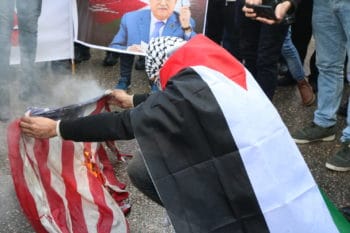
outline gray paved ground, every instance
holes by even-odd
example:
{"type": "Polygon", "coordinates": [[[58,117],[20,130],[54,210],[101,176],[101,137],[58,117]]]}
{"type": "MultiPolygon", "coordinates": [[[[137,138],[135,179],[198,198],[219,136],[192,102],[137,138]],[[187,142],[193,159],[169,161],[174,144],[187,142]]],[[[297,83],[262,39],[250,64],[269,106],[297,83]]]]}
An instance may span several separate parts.
{"type": "MultiPolygon", "coordinates": [[[[12,118],[19,117],[29,105],[52,107],[73,103],[76,99],[75,95],[83,90],[93,96],[97,91],[113,87],[117,80],[118,66],[112,67],[102,67],[101,62],[104,55],[104,51],[93,50],[93,55],[90,61],[77,65],[76,74],[72,77],[65,71],[49,73],[51,65],[40,65],[45,71],[41,78],[44,86],[56,87],[49,92],[45,99],[36,98],[35,103],[19,102],[16,94],[19,89],[19,82],[15,80],[11,85],[14,95],[11,101],[11,105],[14,110],[12,118]]],[[[333,142],[315,143],[299,147],[319,186],[328,194],[330,198],[338,207],[350,204],[350,172],[338,173],[327,170],[324,166],[325,161],[330,157],[339,146],[339,139],[333,142]]],[[[0,123],[0,233],[31,233],[33,230],[22,213],[16,198],[9,169],[7,154],[6,132],[7,124],[0,123]]],[[[128,218],[132,233],[168,233],[173,232],[173,227],[164,225],[164,210],[154,204],[135,189],[129,182],[125,172],[125,164],[116,164],[117,175],[123,181],[128,183],[128,188],[131,193],[132,210],[128,218]]],[[[296,87],[279,87],[275,97],[274,103],[288,127],[292,132],[310,121],[315,107],[302,107],[296,87]]],[[[144,71],[134,71],[131,89],[132,92],[143,92],[149,89],[144,71]]],[[[120,151],[132,154],[138,148],[134,140],[119,142],[120,151]]],[[[344,118],[339,118],[337,139],[344,125],[344,118]]]]}

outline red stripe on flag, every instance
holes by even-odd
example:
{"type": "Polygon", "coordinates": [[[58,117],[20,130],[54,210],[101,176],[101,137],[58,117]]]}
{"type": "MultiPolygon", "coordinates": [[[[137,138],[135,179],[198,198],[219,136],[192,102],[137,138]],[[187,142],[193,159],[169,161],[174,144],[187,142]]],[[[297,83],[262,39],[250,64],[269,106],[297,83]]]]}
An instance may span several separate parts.
{"type": "Polygon", "coordinates": [[[41,178],[41,182],[46,193],[46,197],[50,208],[51,215],[54,221],[63,233],[71,231],[68,228],[69,224],[67,222],[66,215],[66,211],[64,207],[64,203],[62,199],[54,189],[51,185],[51,174],[50,170],[52,167],[48,168],[49,139],[42,140],[44,139],[36,139],[34,145],[34,154],[38,165],[40,178],[41,178]]]}
{"type": "Polygon", "coordinates": [[[246,79],[244,66],[236,59],[225,49],[214,42],[200,33],[190,40],[184,45],[175,52],[165,63],[160,71],[160,78],[162,89],[164,89],[168,80],[176,74],[181,70],[188,67],[200,65],[201,66],[205,66],[214,70],[218,71],[242,87],[242,88],[247,89],[246,79]],[[206,52],[205,56],[201,53],[197,52],[203,50],[206,52]],[[220,56],[217,55],[220,50],[220,56]]]}
{"type": "Polygon", "coordinates": [[[46,229],[42,226],[36,207],[34,199],[31,194],[27,186],[24,174],[24,169],[25,169],[21,155],[20,150],[20,142],[21,132],[19,126],[19,120],[16,120],[9,125],[7,132],[8,149],[11,171],[14,184],[17,196],[20,204],[26,216],[31,223],[34,229],[38,233],[47,233],[46,229]]]}
{"type": "MultiPolygon", "coordinates": [[[[96,180],[96,175],[97,174],[93,173],[89,168],[87,173],[88,177],[90,191],[96,205],[97,205],[98,209],[100,215],[97,224],[97,232],[100,233],[106,233],[110,232],[112,227],[113,221],[113,212],[109,207],[105,199],[103,186],[101,186],[101,184],[97,178],[96,180]]],[[[84,143],[84,148],[85,152],[87,152],[90,157],[91,158],[92,158],[91,147],[91,143],[84,143]]]]}
{"type": "Polygon", "coordinates": [[[81,196],[77,191],[77,182],[75,178],[74,171],[74,143],[71,141],[67,141],[63,140],[62,145],[62,177],[64,181],[66,188],[66,197],[68,204],[69,212],[72,223],[72,228],[73,232],[78,233],[84,233],[88,232],[88,230],[84,216],[83,211],[81,196]]]}

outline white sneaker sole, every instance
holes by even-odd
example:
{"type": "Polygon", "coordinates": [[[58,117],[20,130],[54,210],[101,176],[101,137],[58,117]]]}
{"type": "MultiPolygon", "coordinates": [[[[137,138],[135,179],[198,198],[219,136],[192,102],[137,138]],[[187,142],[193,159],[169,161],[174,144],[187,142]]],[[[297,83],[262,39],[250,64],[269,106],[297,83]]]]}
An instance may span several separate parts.
{"type": "Polygon", "coordinates": [[[325,164],[326,168],[327,168],[331,170],[336,171],[343,172],[350,171],[350,167],[338,167],[328,163],[325,164]]]}
{"type": "Polygon", "coordinates": [[[298,139],[294,139],[295,143],[300,144],[306,144],[311,142],[320,141],[331,141],[335,140],[335,134],[333,135],[319,139],[314,140],[298,139]]]}

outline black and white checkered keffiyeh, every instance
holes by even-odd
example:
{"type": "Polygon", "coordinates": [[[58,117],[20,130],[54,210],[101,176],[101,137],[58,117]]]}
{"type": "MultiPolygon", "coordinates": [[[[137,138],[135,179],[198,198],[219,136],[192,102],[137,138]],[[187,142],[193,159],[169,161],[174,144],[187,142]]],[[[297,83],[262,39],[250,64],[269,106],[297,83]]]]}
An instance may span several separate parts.
{"type": "Polygon", "coordinates": [[[146,72],[150,80],[151,80],[157,84],[159,84],[159,71],[162,66],[170,55],[178,48],[182,46],[186,41],[178,37],[173,37],[167,36],[165,37],[160,37],[152,38],[149,43],[146,53],[146,59],[145,63],[146,67],[146,72]]]}

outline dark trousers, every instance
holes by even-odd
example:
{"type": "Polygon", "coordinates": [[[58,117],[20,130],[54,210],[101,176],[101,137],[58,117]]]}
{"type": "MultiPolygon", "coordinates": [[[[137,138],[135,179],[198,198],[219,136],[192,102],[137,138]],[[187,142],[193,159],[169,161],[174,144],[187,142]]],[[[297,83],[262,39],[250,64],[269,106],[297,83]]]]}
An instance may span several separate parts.
{"type": "Polygon", "coordinates": [[[207,13],[205,35],[217,43],[222,45],[226,49],[235,57],[240,60],[239,45],[239,28],[240,30],[239,21],[240,17],[238,16],[242,13],[236,2],[227,2],[224,0],[209,0],[208,5],[208,9],[207,13]]]}
{"type": "Polygon", "coordinates": [[[301,61],[303,62],[306,56],[309,43],[312,36],[312,16],[313,0],[308,0],[306,1],[301,1],[299,4],[295,14],[295,22],[291,25],[292,29],[292,39],[293,43],[298,51],[301,61]]]}
{"type": "Polygon", "coordinates": [[[161,201],[153,183],[145,165],[145,163],[142,156],[141,151],[138,151],[129,163],[127,168],[127,172],[131,181],[135,187],[152,200],[162,206],[163,206],[162,201],[161,201]]]}
{"type": "Polygon", "coordinates": [[[122,78],[126,78],[130,82],[133,66],[134,58],[135,56],[133,55],[121,53],[120,56],[120,77],[122,78]]]}
{"type": "Polygon", "coordinates": [[[241,20],[240,49],[243,62],[246,67],[252,74],[262,89],[271,101],[273,98],[277,84],[277,67],[279,60],[282,46],[288,30],[288,25],[284,24],[270,25],[265,24],[255,21],[243,16],[241,20]]]}

